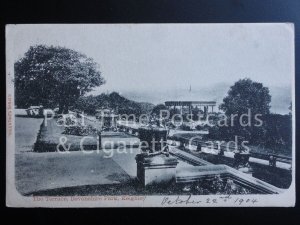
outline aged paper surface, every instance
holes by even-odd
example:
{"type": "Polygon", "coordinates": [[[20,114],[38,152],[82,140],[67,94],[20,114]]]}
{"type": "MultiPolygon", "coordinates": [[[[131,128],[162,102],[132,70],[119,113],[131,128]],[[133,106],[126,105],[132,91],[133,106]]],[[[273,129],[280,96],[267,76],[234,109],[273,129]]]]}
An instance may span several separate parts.
{"type": "Polygon", "coordinates": [[[295,206],[295,141],[294,78],[295,74],[294,35],[294,25],[287,23],[271,24],[93,24],[61,25],[55,24],[23,25],[6,25],[6,80],[7,145],[6,204],[10,207],[211,207],[295,206]]]}

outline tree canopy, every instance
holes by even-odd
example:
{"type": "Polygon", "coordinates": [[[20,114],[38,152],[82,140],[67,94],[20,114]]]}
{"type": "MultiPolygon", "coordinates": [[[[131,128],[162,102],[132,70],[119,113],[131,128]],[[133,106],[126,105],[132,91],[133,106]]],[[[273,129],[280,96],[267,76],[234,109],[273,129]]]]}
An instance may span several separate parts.
{"type": "Polygon", "coordinates": [[[270,108],[271,96],[267,87],[264,87],[262,83],[254,82],[249,79],[241,79],[231,86],[227,96],[223,99],[223,103],[220,105],[220,109],[224,110],[225,114],[228,118],[230,120],[229,127],[225,128],[227,134],[231,139],[235,135],[240,136],[251,142],[257,142],[262,141],[266,133],[266,125],[263,120],[270,112],[270,108]],[[247,116],[242,116],[246,114],[247,116]]]}
{"type": "Polygon", "coordinates": [[[269,113],[270,108],[271,96],[268,88],[263,86],[263,84],[258,82],[254,82],[249,79],[242,79],[238,81],[232,86],[231,86],[227,96],[223,99],[223,103],[219,106],[224,111],[226,115],[238,114],[238,115],[249,112],[248,111],[249,108],[253,114],[258,113],[265,115],[269,113]]]}
{"type": "Polygon", "coordinates": [[[60,47],[39,45],[35,46],[31,46],[23,58],[22,58],[15,63],[15,93],[16,105],[19,107],[27,107],[31,105],[42,105],[46,107],[54,107],[59,106],[60,111],[67,111],[70,104],[74,103],[79,97],[92,90],[93,87],[100,86],[105,82],[98,68],[98,64],[85,55],[71,49],[60,47]]]}
{"type": "Polygon", "coordinates": [[[155,106],[153,107],[155,108],[153,108],[151,113],[153,114],[157,114],[155,115],[159,116],[162,110],[167,110],[167,107],[163,104],[159,104],[155,106]]]}
{"type": "Polygon", "coordinates": [[[87,96],[83,96],[81,97],[75,102],[74,107],[75,109],[80,110],[92,115],[95,114],[97,109],[99,109],[103,107],[105,108],[109,108],[114,110],[119,114],[123,115],[124,114],[128,115],[133,114],[137,116],[138,116],[142,113],[145,113],[142,108],[142,104],[145,104],[132,101],[122,96],[115,92],[113,92],[108,94],[103,93],[99,95],[95,96],[91,95],[87,96]]]}

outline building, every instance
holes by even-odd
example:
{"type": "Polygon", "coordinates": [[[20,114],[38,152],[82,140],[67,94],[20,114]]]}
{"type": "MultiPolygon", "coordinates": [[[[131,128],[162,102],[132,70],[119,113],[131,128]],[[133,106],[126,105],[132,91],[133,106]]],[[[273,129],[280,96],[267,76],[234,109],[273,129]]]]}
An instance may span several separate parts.
{"type": "Polygon", "coordinates": [[[216,105],[216,101],[167,101],[166,100],[165,105],[168,109],[172,109],[173,108],[174,110],[179,108],[181,113],[182,114],[187,113],[191,114],[193,109],[198,108],[198,109],[203,111],[205,114],[210,112],[212,113],[214,112],[214,108],[216,105]]]}
{"type": "Polygon", "coordinates": [[[30,107],[26,109],[26,112],[28,116],[32,116],[36,117],[37,116],[42,117],[43,115],[44,110],[43,106],[30,106],[30,107]]]}

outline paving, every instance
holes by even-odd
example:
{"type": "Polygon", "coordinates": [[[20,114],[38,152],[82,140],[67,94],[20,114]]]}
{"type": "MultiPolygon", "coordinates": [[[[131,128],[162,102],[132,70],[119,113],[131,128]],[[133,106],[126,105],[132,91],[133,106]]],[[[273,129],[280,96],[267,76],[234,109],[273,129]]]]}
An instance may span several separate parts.
{"type": "Polygon", "coordinates": [[[27,152],[33,150],[33,146],[36,141],[38,132],[39,132],[41,123],[42,123],[43,119],[41,118],[29,118],[20,116],[16,116],[15,119],[15,148],[15,153],[27,152]]]}
{"type": "MultiPolygon", "coordinates": [[[[122,169],[121,165],[125,168],[129,168],[132,166],[126,165],[125,161],[117,163],[110,157],[109,158],[110,153],[108,150],[104,151],[89,151],[89,153],[85,153],[80,151],[64,153],[54,152],[37,153],[31,152],[39,131],[43,119],[31,118],[26,117],[23,110],[18,113],[15,120],[16,126],[16,152],[15,159],[16,187],[21,194],[29,194],[38,191],[66,187],[100,184],[113,184],[127,181],[131,177],[122,169]]],[[[132,161],[128,161],[130,164],[132,161]]]]}
{"type": "Polygon", "coordinates": [[[60,153],[56,152],[50,153],[25,153],[16,155],[16,186],[20,193],[25,194],[29,194],[37,191],[44,190],[66,187],[101,184],[109,184],[125,182],[130,178],[126,172],[111,158],[104,157],[104,152],[100,151],[94,151],[88,154],[78,151],[79,152],[60,153]]]}

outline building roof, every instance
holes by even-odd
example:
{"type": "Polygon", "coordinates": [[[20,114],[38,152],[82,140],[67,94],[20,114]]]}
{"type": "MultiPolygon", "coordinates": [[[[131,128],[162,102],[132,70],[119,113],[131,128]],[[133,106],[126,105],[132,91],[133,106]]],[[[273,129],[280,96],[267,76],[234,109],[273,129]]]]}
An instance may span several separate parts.
{"type": "Polygon", "coordinates": [[[216,101],[166,101],[165,104],[167,106],[184,106],[197,105],[212,106],[216,106],[216,101]]]}

